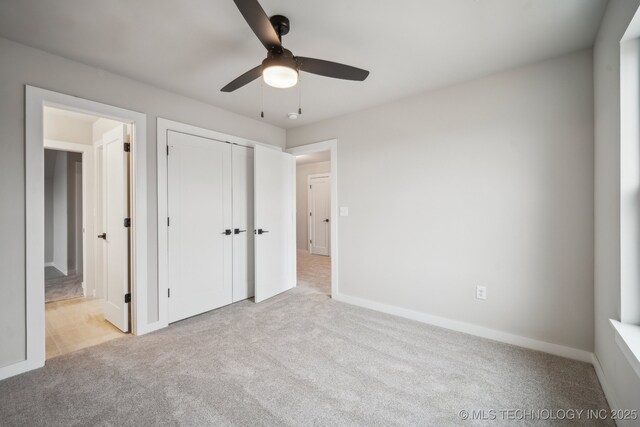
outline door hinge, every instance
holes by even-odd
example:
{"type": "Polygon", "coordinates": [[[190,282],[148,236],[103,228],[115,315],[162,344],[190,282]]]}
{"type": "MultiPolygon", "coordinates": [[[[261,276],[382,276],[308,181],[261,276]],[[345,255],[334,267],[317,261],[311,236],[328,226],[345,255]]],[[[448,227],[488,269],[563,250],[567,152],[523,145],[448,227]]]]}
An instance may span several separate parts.
{"type": "Polygon", "coordinates": [[[131,225],[131,219],[129,218],[125,218],[124,221],[124,227],[130,227],[131,225]]]}
{"type": "Polygon", "coordinates": [[[124,295],[124,302],[126,303],[130,303],[131,301],[131,295],[132,294],[128,293],[124,295]]]}
{"type": "Polygon", "coordinates": [[[170,298],[170,288],[168,288],[168,298],[170,298]]]}
{"type": "Polygon", "coordinates": [[[170,217],[167,217],[167,225],[169,228],[170,224],[170,217]]]}
{"type": "Polygon", "coordinates": [[[312,240],[310,240],[310,244],[312,244],[312,240]]]}
{"type": "Polygon", "coordinates": [[[310,212],[309,215],[312,216],[312,212],[310,212]]]}
{"type": "Polygon", "coordinates": [[[124,144],[124,152],[130,152],[130,143],[126,142],[124,144]]]}
{"type": "Polygon", "coordinates": [[[169,154],[169,147],[167,144],[166,151],[168,157],[169,154]]]}

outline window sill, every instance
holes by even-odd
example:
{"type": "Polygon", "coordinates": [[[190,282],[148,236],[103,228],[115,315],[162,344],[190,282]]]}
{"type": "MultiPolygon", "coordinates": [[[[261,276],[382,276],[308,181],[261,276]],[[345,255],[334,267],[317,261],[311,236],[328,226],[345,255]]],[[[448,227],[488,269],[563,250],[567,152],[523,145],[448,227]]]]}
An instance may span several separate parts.
{"type": "Polygon", "coordinates": [[[610,319],[610,322],[616,332],[616,341],[621,350],[636,373],[640,378],[640,326],[630,324],[622,323],[616,320],[610,319]]]}

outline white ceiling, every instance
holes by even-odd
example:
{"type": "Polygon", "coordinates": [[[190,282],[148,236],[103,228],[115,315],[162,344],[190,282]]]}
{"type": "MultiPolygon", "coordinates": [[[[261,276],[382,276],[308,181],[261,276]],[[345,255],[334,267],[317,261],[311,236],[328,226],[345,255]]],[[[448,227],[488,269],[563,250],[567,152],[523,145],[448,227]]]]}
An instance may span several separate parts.
{"type": "MultiPolygon", "coordinates": [[[[265,121],[286,128],[298,126],[377,105],[424,91],[592,46],[607,0],[397,0],[391,1],[345,0],[261,0],[268,15],[283,14],[291,19],[291,31],[284,39],[284,45],[298,55],[337,61],[370,70],[371,74],[365,82],[346,82],[302,73],[302,117],[290,121],[285,114],[298,108],[298,87],[281,90],[266,87],[264,93],[265,121]]],[[[218,90],[233,79],[261,62],[266,53],[231,0],[195,0],[173,1],[141,0],[59,0],[52,2],[37,0],[0,0],[0,36],[161,87],[254,118],[259,118],[261,100],[259,80],[233,93],[222,93],[218,90]]]]}
{"type": "Polygon", "coordinates": [[[323,152],[318,152],[303,154],[296,156],[296,163],[299,165],[313,163],[328,161],[330,160],[330,151],[321,151],[323,152]]]}

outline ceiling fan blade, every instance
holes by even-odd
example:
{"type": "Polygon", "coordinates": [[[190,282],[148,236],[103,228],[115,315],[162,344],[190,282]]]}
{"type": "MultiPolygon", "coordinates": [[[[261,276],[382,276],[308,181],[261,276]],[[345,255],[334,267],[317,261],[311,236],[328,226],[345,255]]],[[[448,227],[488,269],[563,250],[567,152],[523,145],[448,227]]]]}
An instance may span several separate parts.
{"type": "Polygon", "coordinates": [[[271,50],[276,47],[280,47],[282,43],[269,18],[257,0],[233,0],[248,24],[267,50],[271,50]]]}
{"type": "Polygon", "coordinates": [[[221,89],[222,92],[231,92],[236,90],[244,86],[249,83],[258,78],[262,75],[262,65],[260,65],[248,71],[231,82],[221,89]]]}
{"type": "Polygon", "coordinates": [[[366,79],[369,74],[369,71],[342,64],[323,60],[298,56],[296,59],[300,70],[323,76],[347,80],[362,81],[366,79]]]}

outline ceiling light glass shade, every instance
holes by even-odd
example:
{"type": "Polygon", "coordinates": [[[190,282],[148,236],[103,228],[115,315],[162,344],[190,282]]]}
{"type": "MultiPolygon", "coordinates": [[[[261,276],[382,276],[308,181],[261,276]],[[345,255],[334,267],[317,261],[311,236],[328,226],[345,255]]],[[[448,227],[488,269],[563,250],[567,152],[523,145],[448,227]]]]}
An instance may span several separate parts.
{"type": "Polygon", "coordinates": [[[298,72],[295,61],[282,58],[283,59],[269,58],[262,63],[262,77],[265,83],[273,87],[280,89],[285,89],[294,86],[298,83],[298,72]]]}

